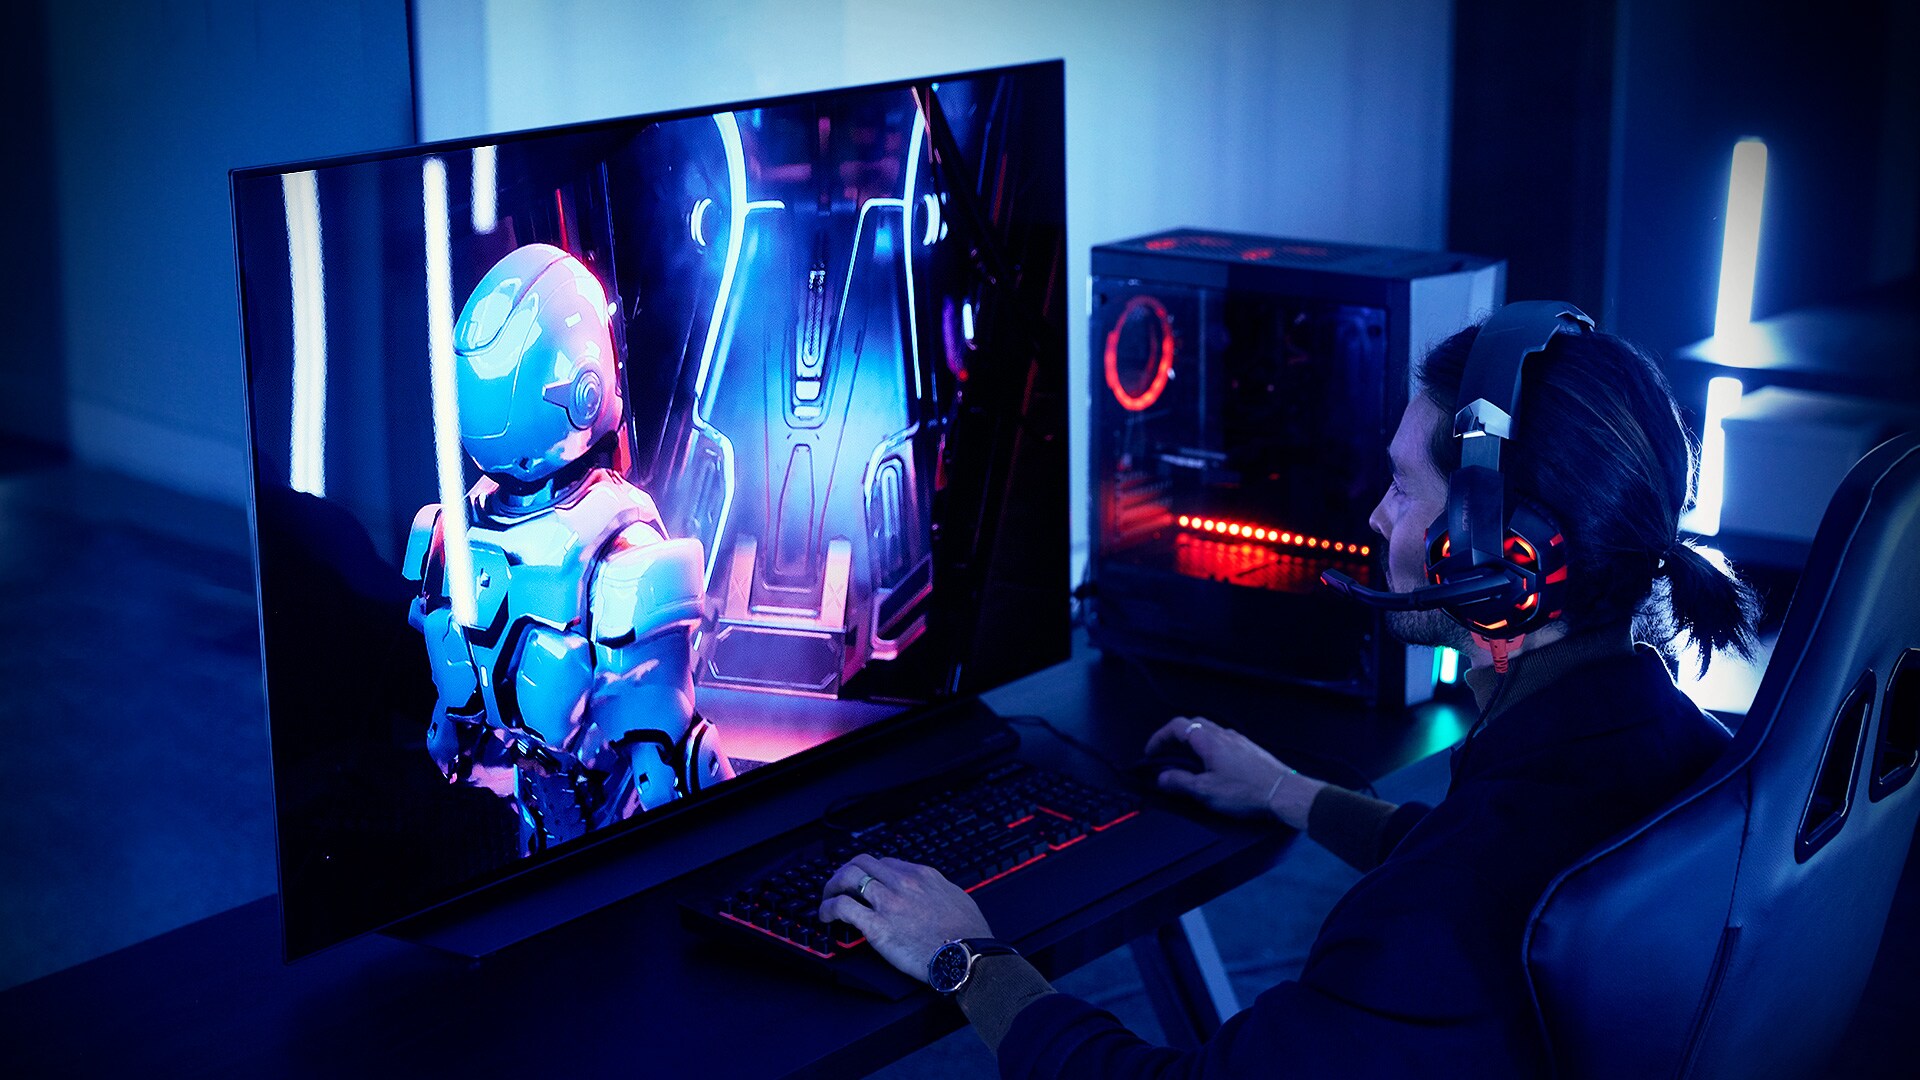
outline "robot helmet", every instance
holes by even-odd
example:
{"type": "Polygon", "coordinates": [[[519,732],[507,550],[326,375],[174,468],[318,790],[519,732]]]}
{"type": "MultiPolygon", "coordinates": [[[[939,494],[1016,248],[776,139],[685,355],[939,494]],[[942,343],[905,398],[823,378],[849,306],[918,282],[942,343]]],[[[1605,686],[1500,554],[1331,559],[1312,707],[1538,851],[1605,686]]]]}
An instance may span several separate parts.
{"type": "Polygon", "coordinates": [[[575,256],[548,244],[530,244],[513,250],[492,267],[475,288],[454,325],[456,384],[462,446],[487,475],[523,483],[538,483],[579,458],[621,422],[623,411],[605,293],[598,279],[575,256]]]}

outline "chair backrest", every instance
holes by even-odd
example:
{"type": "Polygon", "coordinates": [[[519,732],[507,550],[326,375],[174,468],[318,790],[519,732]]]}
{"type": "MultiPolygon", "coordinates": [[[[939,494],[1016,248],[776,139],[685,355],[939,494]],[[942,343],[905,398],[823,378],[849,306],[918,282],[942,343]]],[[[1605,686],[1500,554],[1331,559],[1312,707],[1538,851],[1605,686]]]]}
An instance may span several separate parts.
{"type": "Polygon", "coordinates": [[[1920,744],[1920,437],[1906,434],[1874,449],[1849,474],[1827,509],[1754,705],[1725,755],[1701,780],[1650,819],[1591,853],[1552,882],[1532,912],[1524,952],[1540,1022],[1560,1076],[1800,1076],[1818,1073],[1847,1024],[1869,975],[1920,811],[1920,783],[1912,783],[1920,744]]]}

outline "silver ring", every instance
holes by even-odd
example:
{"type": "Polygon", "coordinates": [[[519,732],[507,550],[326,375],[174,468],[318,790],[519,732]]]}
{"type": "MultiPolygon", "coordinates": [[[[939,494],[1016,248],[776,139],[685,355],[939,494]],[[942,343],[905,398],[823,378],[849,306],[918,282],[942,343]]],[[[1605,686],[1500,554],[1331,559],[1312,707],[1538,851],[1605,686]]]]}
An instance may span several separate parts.
{"type": "Polygon", "coordinates": [[[1200,729],[1204,726],[1202,722],[1198,721],[1193,721],[1185,730],[1185,736],[1190,737],[1193,732],[1200,729]]]}
{"type": "Polygon", "coordinates": [[[867,873],[856,888],[856,893],[861,900],[865,901],[867,888],[875,879],[874,875],[867,873]]]}

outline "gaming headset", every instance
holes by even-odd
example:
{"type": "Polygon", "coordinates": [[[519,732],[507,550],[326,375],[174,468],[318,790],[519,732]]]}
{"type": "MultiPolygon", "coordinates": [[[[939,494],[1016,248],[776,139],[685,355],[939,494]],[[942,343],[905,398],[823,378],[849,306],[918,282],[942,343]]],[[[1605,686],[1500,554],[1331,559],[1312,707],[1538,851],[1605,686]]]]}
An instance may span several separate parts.
{"type": "Polygon", "coordinates": [[[1556,301],[1525,301],[1504,306],[1481,326],[1465,365],[1452,436],[1461,441],[1460,467],[1450,476],[1446,509],[1426,530],[1426,571],[1431,584],[1400,593],[1371,590],[1336,569],[1321,574],[1322,583],[1368,605],[1389,610],[1440,610],[1467,629],[1491,653],[1496,671],[1506,671],[1508,653],[1528,634],[1562,615],[1568,575],[1564,534],[1543,507],[1519,498],[1508,508],[1501,465],[1502,447],[1513,435],[1520,407],[1522,367],[1529,356],[1546,350],[1555,334],[1594,331],[1594,321],[1574,305],[1556,301]]]}

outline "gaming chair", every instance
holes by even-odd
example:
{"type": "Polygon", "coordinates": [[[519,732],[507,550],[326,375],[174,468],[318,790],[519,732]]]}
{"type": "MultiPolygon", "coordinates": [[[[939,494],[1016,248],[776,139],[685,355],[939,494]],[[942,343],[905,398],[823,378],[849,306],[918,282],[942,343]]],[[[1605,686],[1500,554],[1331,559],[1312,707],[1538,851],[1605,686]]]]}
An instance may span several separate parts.
{"type": "Polygon", "coordinates": [[[1756,701],[1725,756],[1698,782],[1652,818],[1589,854],[1553,881],[1533,910],[1523,950],[1538,1017],[1558,1075],[1578,1077],[1811,1076],[1822,1068],[1845,1029],[1867,981],[1920,813],[1920,783],[1912,783],[1920,756],[1920,436],[1908,434],[1878,446],[1851,470],[1826,511],[1756,701]]]}

